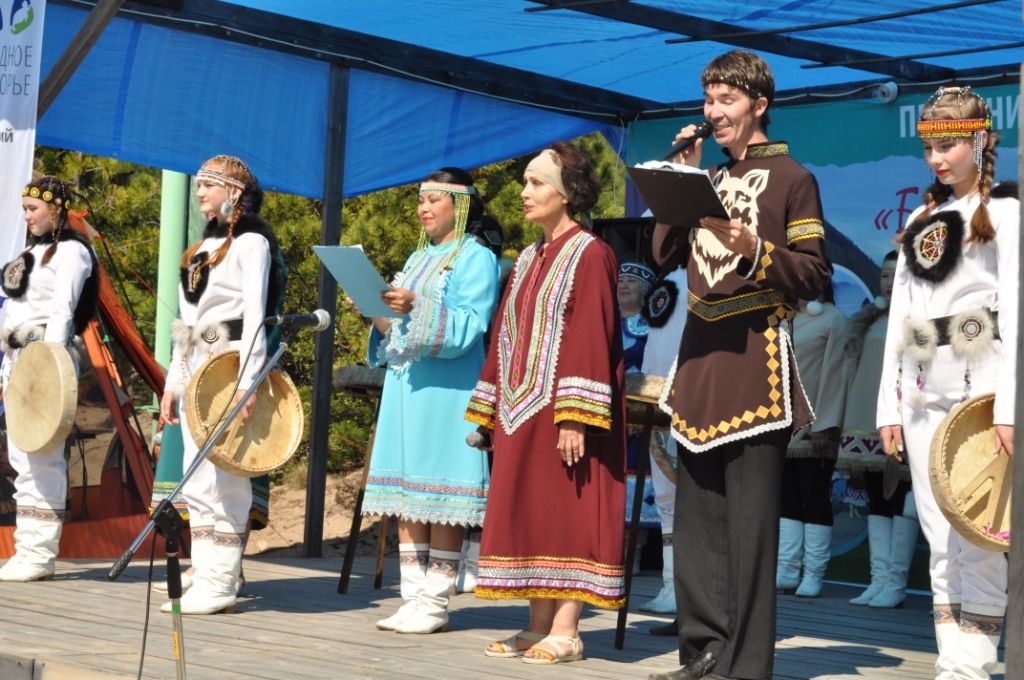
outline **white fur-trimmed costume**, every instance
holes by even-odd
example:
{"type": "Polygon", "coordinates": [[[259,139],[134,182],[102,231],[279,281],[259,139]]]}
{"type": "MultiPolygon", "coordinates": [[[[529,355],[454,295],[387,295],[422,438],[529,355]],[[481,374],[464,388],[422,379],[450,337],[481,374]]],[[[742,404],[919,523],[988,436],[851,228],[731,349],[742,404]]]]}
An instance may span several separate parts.
{"type": "MultiPolygon", "coordinates": [[[[191,295],[184,285],[179,287],[180,322],[174,328],[174,347],[164,389],[180,396],[192,375],[210,356],[228,349],[238,349],[242,358],[239,379],[239,390],[248,389],[266,361],[267,344],[263,322],[267,314],[268,281],[271,267],[270,244],[265,236],[255,232],[239,233],[236,227],[236,235],[223,261],[205,269],[203,286],[196,286],[200,296],[191,295]],[[232,341],[226,332],[227,322],[241,319],[242,324],[241,337],[232,341]]],[[[208,527],[222,534],[242,536],[245,532],[252,500],[250,480],[222,470],[205,460],[183,488],[183,495],[188,503],[192,528],[208,527]]],[[[183,464],[186,469],[191,465],[202,443],[194,441],[183,422],[184,457],[183,464]]],[[[204,239],[194,257],[210,256],[224,243],[225,235],[211,235],[204,239]]]]}
{"type": "MultiPolygon", "coordinates": [[[[930,570],[939,647],[938,678],[960,678],[957,669],[966,663],[979,670],[972,677],[986,677],[996,659],[996,650],[1007,600],[1007,565],[1004,555],[976,547],[953,529],[936,505],[929,478],[929,452],[933,434],[948,412],[968,396],[995,392],[995,424],[1014,425],[1017,326],[1019,205],[1015,198],[992,198],[987,207],[996,235],[989,243],[964,242],[957,261],[948,261],[945,277],[922,276],[910,258],[936,259],[945,253],[942,246],[921,254],[921,238],[902,248],[897,265],[877,408],[877,425],[901,425],[921,524],[931,548],[930,570]]],[[[958,216],[968,226],[981,198],[976,192],[961,199],[951,198],[934,209],[928,223],[956,224],[958,216]]],[[[914,229],[921,208],[910,217],[908,230],[914,229]]]]}
{"type": "MultiPolygon", "coordinates": [[[[40,340],[69,346],[72,336],[83,329],[90,318],[94,317],[97,291],[95,257],[83,239],[66,227],[50,259],[45,265],[41,263],[52,241],[46,239],[30,247],[3,269],[4,291],[9,298],[4,305],[5,313],[0,335],[4,350],[0,379],[4,388],[23,348],[31,342],[40,340]]],[[[67,471],[63,441],[51,450],[29,454],[19,449],[8,436],[7,445],[10,464],[17,473],[14,498],[17,504],[16,553],[9,566],[20,560],[25,565],[34,564],[44,566],[52,575],[66,505],[67,489],[67,471]]],[[[12,566],[4,569],[3,579],[23,580],[12,566]]]]}

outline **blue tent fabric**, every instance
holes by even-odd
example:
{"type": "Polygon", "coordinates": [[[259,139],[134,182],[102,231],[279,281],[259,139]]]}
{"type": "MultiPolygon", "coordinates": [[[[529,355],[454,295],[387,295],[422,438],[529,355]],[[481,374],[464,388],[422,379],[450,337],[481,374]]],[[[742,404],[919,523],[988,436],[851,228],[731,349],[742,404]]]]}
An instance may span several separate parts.
{"type": "MultiPolygon", "coordinates": [[[[41,121],[36,138],[42,143],[189,173],[211,154],[228,153],[245,157],[268,189],[310,196],[323,195],[329,65],[312,52],[308,56],[230,40],[137,19],[138,9],[115,18],[41,121]]],[[[663,104],[688,102],[700,109],[699,75],[707,61],[731,46],[711,41],[666,45],[677,34],[578,11],[524,12],[537,3],[509,0],[469,3],[462,0],[343,2],[335,0],[225,0],[221,3],[280,15],[282,24],[297,19],[408,44],[663,104]]],[[[601,130],[622,153],[623,123],[599,122],[567,112],[455,89],[411,74],[353,68],[350,76],[344,195],[349,196],[419,179],[443,164],[472,168],[539,149],[554,140],[601,130]]],[[[794,33],[792,37],[889,55],[915,54],[945,49],[978,49],[968,54],[920,61],[966,69],[999,69],[1022,60],[1024,49],[981,51],[984,46],[1024,40],[1017,2],[996,3],[882,22],[794,33]]],[[[633,0],[628,7],[693,13],[742,28],[772,28],[866,16],[929,5],[923,0],[724,0],[712,4],[662,0],[633,0]]],[[[804,90],[885,81],[891,78],[858,68],[808,68],[808,60],[764,52],[775,73],[778,90],[804,90]]],[[[62,0],[47,8],[42,65],[44,77],[84,20],[91,5],[62,0]]],[[[344,56],[347,46],[338,43],[335,52],[344,56]]]]}
{"type": "MultiPolygon", "coordinates": [[[[356,3],[331,0],[225,0],[235,4],[369,34],[613,90],[663,102],[691,101],[701,96],[693,90],[705,63],[731,46],[710,41],[666,45],[664,41],[681,35],[574,11],[524,12],[533,3],[517,0],[403,2],[395,0],[356,3]]],[[[941,50],[967,49],[1024,40],[1019,2],[1000,2],[884,21],[795,33],[791,37],[893,56],[929,53],[941,50]]],[[[735,25],[739,29],[769,29],[872,16],[940,4],[933,0],[722,0],[696,3],[691,0],[631,0],[630,6],[695,15],[735,25]]],[[[856,81],[885,80],[876,73],[856,68],[804,69],[810,61],[762,52],[772,65],[780,89],[811,88],[856,81]]],[[[1024,51],[1018,48],[1015,55],[999,52],[979,52],[943,58],[927,59],[926,63],[964,68],[1020,62],[1024,51]]]]}
{"type": "MultiPolygon", "coordinates": [[[[41,122],[37,136],[39,144],[69,148],[183,172],[194,172],[204,159],[218,152],[244,157],[267,189],[315,197],[323,195],[328,65],[318,61],[127,20],[115,18],[41,122]]],[[[432,170],[447,165],[474,167],[540,148],[553,138],[571,138],[600,128],[596,123],[443,88],[354,69],[350,81],[346,161],[345,195],[353,195],[420,179],[432,170]]],[[[85,18],[86,11],[55,4],[48,9],[42,69],[45,74],[85,18]]]]}

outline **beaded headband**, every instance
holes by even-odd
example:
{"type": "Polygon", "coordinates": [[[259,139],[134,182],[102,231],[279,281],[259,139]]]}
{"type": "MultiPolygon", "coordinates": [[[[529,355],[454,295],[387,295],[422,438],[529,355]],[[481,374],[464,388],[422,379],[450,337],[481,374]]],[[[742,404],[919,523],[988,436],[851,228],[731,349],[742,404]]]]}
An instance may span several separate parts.
{"type": "Polygon", "coordinates": [[[992,130],[992,121],[991,112],[985,99],[973,92],[970,86],[957,86],[953,87],[940,87],[929,99],[924,108],[928,113],[929,119],[922,119],[917,122],[917,130],[919,138],[926,139],[961,137],[973,137],[976,133],[992,130]],[[957,101],[960,117],[953,119],[934,119],[934,111],[941,97],[954,94],[957,96],[957,101]],[[980,101],[986,114],[979,118],[963,118],[963,102],[965,95],[970,96],[980,101]]]}
{"type": "Polygon", "coordinates": [[[705,87],[715,84],[722,84],[739,90],[745,93],[752,99],[756,100],[763,96],[768,98],[768,96],[762,94],[750,86],[747,82],[739,80],[731,79],[716,78],[712,81],[701,83],[705,87]]]}
{"type": "Polygon", "coordinates": [[[960,137],[971,137],[978,132],[990,130],[992,126],[991,118],[964,118],[959,119],[921,120],[917,121],[917,133],[920,138],[925,139],[960,137]]]}
{"type": "Polygon", "coordinates": [[[23,187],[22,196],[41,200],[50,204],[67,209],[71,207],[70,201],[65,201],[62,197],[47,189],[41,189],[37,186],[31,185],[23,187]]]}
{"type": "Polygon", "coordinates": [[[242,181],[218,171],[206,169],[200,169],[195,176],[197,182],[203,182],[227,188],[233,188],[239,191],[244,191],[247,185],[242,181]]]}
{"type": "Polygon", "coordinates": [[[477,190],[471,185],[464,185],[451,183],[437,182],[424,182],[420,185],[419,194],[421,195],[431,193],[443,193],[454,194],[477,195],[477,190]]]}
{"type": "MultiPolygon", "coordinates": [[[[449,266],[461,249],[463,237],[467,226],[472,196],[478,195],[475,186],[433,181],[427,181],[420,184],[419,195],[438,193],[443,193],[451,196],[454,204],[455,212],[454,238],[458,245],[451,253],[445,266],[449,266]]],[[[426,248],[428,240],[427,232],[422,229],[416,250],[422,250],[426,248]]]]}

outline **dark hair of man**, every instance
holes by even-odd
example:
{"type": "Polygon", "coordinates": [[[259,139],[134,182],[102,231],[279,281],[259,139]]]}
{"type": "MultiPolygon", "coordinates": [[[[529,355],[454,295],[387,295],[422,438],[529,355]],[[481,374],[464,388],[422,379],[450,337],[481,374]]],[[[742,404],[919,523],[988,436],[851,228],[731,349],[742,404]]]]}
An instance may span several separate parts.
{"type": "Polygon", "coordinates": [[[758,55],[740,50],[735,50],[718,56],[708,63],[701,76],[702,87],[706,89],[711,85],[723,84],[744,92],[751,100],[751,107],[761,97],[766,97],[768,104],[767,108],[760,118],[761,131],[766,133],[770,122],[769,111],[775,95],[775,83],[773,74],[767,63],[758,55]]]}

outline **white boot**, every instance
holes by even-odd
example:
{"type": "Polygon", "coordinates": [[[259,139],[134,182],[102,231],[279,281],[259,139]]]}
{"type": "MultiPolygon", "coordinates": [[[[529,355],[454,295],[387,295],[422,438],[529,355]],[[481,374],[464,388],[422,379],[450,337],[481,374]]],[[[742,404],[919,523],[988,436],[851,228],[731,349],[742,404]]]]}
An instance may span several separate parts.
{"type": "Polygon", "coordinates": [[[673,571],[673,548],[671,544],[663,545],[663,568],[662,573],[663,583],[661,589],[653,599],[638,606],[641,611],[666,614],[675,614],[677,610],[675,597],[673,571]]]}
{"type": "Polygon", "coordinates": [[[800,584],[800,568],[804,547],[804,523],[796,520],[780,518],[780,532],[778,562],[776,582],[776,590],[792,591],[800,584]]]}
{"type": "Polygon", "coordinates": [[[960,604],[933,604],[933,614],[938,654],[935,664],[936,680],[958,680],[958,676],[956,671],[960,640],[960,627],[959,623],[960,611],[960,604]]]}
{"type": "Polygon", "coordinates": [[[399,622],[395,629],[397,633],[427,634],[446,630],[448,623],[448,615],[447,606],[454,589],[457,576],[459,560],[461,556],[459,552],[438,550],[431,548],[429,558],[429,566],[412,611],[399,622]]]}
{"type": "Polygon", "coordinates": [[[901,607],[906,599],[906,588],[910,567],[917,543],[919,527],[918,520],[896,515],[893,519],[892,538],[890,553],[890,571],[885,586],[879,594],[869,602],[869,607],[888,608],[901,607]]]}
{"type": "Polygon", "coordinates": [[[415,603],[426,577],[429,554],[429,544],[399,544],[400,572],[400,593],[404,603],[395,613],[388,617],[377,621],[375,626],[379,629],[393,631],[405,617],[415,610],[415,603]]]}
{"type": "Polygon", "coordinates": [[[879,515],[868,515],[868,539],[870,559],[870,573],[871,579],[868,588],[860,595],[849,600],[850,605],[866,605],[882,592],[891,571],[890,560],[890,553],[892,538],[893,518],[879,515]]]}
{"type": "Polygon", "coordinates": [[[463,545],[462,557],[454,591],[460,593],[469,593],[475,591],[478,573],[480,550],[480,534],[475,534],[466,539],[463,545]]]}
{"type": "Polygon", "coordinates": [[[957,678],[964,680],[988,680],[998,665],[998,646],[1002,631],[1003,617],[984,615],[962,610],[960,621],[959,645],[957,657],[957,678]]]}
{"type": "Polygon", "coordinates": [[[816,598],[821,594],[822,583],[829,560],[832,531],[832,527],[823,525],[809,523],[804,525],[804,541],[803,578],[794,595],[800,597],[816,598]]]}
{"type": "MultiPolygon", "coordinates": [[[[241,534],[215,532],[213,542],[201,541],[193,545],[194,565],[193,584],[180,600],[182,614],[203,615],[233,611],[237,598],[237,584],[240,571],[243,550],[241,534]]],[[[166,603],[160,610],[167,612],[171,610],[170,603],[166,603]]]]}
{"type": "Polygon", "coordinates": [[[32,508],[27,511],[36,516],[28,517],[25,509],[20,509],[14,534],[16,553],[0,570],[0,581],[9,581],[24,582],[52,579],[55,572],[55,562],[58,552],[59,542],[62,531],[61,511],[38,508],[32,508]]]}
{"type": "MultiPolygon", "coordinates": [[[[191,587],[193,582],[192,577],[187,571],[182,571],[180,575],[182,592],[183,594],[191,587]]],[[[152,587],[154,591],[166,594],[168,591],[167,581],[165,580],[154,582],[152,587]]]]}

